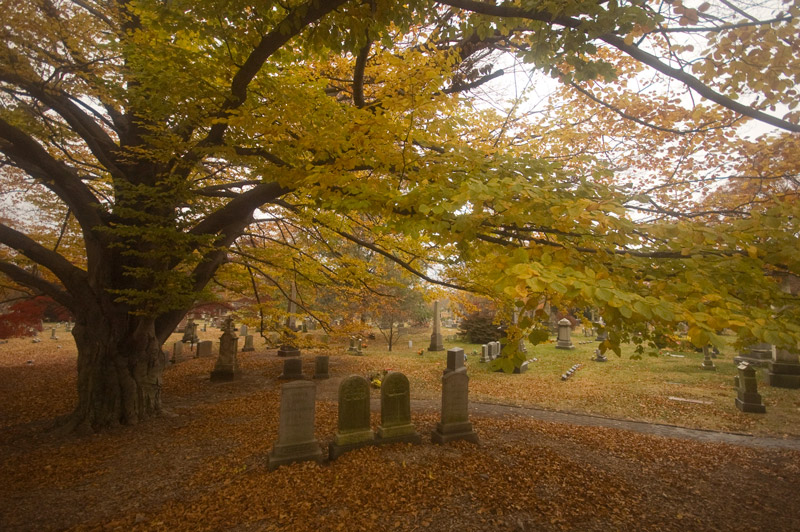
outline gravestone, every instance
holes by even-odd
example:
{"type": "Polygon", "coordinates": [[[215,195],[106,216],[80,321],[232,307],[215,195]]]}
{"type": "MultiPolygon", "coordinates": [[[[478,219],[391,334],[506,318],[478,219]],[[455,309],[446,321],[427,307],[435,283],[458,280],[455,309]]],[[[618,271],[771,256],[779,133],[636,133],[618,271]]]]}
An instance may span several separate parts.
{"type": "Polygon", "coordinates": [[[173,363],[178,361],[182,358],[183,354],[183,342],[176,342],[173,344],[172,359],[173,363]]]}
{"type": "Polygon", "coordinates": [[[248,326],[244,324],[240,326],[238,334],[241,337],[246,337],[248,334],[248,326]]]}
{"type": "Polygon", "coordinates": [[[53,327],[51,329],[51,335],[50,339],[53,340],[58,340],[58,338],[56,335],[56,329],[57,328],[53,327]]]}
{"type": "Polygon", "coordinates": [[[315,368],[313,378],[316,379],[327,379],[330,377],[329,372],[329,355],[317,355],[315,358],[315,368]]]}
{"type": "Polygon", "coordinates": [[[247,352],[254,351],[254,339],[253,335],[247,335],[243,338],[245,339],[244,345],[242,349],[242,352],[247,352]]]}
{"type": "Polygon", "coordinates": [[[302,368],[302,360],[298,357],[284,359],[283,373],[277,378],[287,380],[292,380],[303,379],[302,368]]]}
{"type": "Polygon", "coordinates": [[[486,343],[481,346],[481,355],[480,362],[482,363],[486,363],[491,361],[491,357],[489,351],[489,347],[486,343]]]}
{"type": "Polygon", "coordinates": [[[782,349],[775,349],[771,360],[768,364],[767,382],[770,386],[795,389],[800,388],[800,361],[797,353],[782,349]]]}
{"type": "Polygon", "coordinates": [[[755,370],[748,362],[743,362],[737,366],[738,374],[735,380],[737,387],[737,397],[735,400],[736,407],[743,412],[754,413],[765,413],[766,411],[762,401],[761,396],[757,391],[757,380],[755,370]]]}
{"type": "Polygon", "coordinates": [[[478,444],[478,435],[474,431],[468,415],[468,384],[469,380],[465,366],[457,370],[445,373],[442,378],[442,397],[441,420],[432,433],[432,441],[440,444],[462,439],[478,444]]]}
{"type": "Polygon", "coordinates": [[[459,348],[455,348],[447,350],[447,365],[444,371],[444,373],[455,371],[459,369],[464,368],[464,353],[463,349],[459,348]]]}
{"type": "MultiPolygon", "coordinates": [[[[521,353],[527,353],[527,347],[524,338],[520,338],[518,345],[518,351],[521,353]]],[[[515,326],[518,325],[519,319],[519,310],[515,309],[513,313],[513,321],[512,321],[515,326]]]]}
{"type": "Polygon", "coordinates": [[[772,357],[773,345],[768,343],[757,343],[750,346],[733,359],[734,363],[738,365],[742,362],[748,362],[751,366],[760,367],[767,367],[772,357]]]}
{"type": "Polygon", "coordinates": [[[607,330],[605,326],[605,323],[601,318],[598,323],[597,330],[597,335],[595,341],[602,342],[608,339],[607,330]]]}
{"type": "Polygon", "coordinates": [[[598,362],[607,362],[607,357],[602,353],[600,349],[596,349],[595,351],[595,355],[592,359],[593,361],[598,362]]]}
{"type": "Polygon", "coordinates": [[[431,335],[431,339],[428,351],[433,352],[444,351],[442,332],[441,334],[441,320],[439,310],[439,302],[435,301],[433,305],[433,330],[431,335]]]}
{"type": "Polygon", "coordinates": [[[408,347],[409,349],[413,348],[413,342],[414,341],[410,340],[408,342],[408,347]]]}
{"type": "Polygon", "coordinates": [[[316,387],[314,383],[309,381],[296,381],[281,385],[281,399],[279,419],[278,437],[268,457],[268,470],[273,470],[280,466],[302,461],[314,460],[320,463],[323,459],[322,450],[314,435],[315,411],[315,399],[316,387]]]}
{"type": "Polygon", "coordinates": [[[72,323],[68,321],[65,327],[65,332],[71,332],[72,328],[72,323]]]}
{"type": "Polygon", "coordinates": [[[572,350],[576,348],[571,341],[571,322],[567,318],[563,318],[558,323],[558,333],[556,347],[558,349],[572,350]]]}
{"type": "Polygon", "coordinates": [[[360,350],[360,348],[357,344],[357,340],[358,341],[355,337],[351,337],[349,340],[350,344],[347,352],[353,354],[358,354],[360,350]]]}
{"type": "Polygon", "coordinates": [[[222,381],[232,381],[239,377],[240,371],[239,371],[237,351],[238,351],[238,338],[234,332],[233,319],[230,317],[225,320],[223,327],[223,333],[220,339],[220,348],[215,367],[211,374],[211,380],[215,382],[222,381]]]}
{"type": "Polygon", "coordinates": [[[200,340],[197,335],[197,330],[198,324],[194,323],[193,319],[189,319],[184,329],[183,338],[182,336],[181,342],[186,343],[196,343],[200,340]]]}
{"type": "Polygon", "coordinates": [[[338,429],[333,441],[329,446],[329,457],[332,461],[345,452],[375,443],[375,436],[370,427],[370,391],[369,382],[363,377],[354,375],[346,378],[340,383],[338,397],[338,429]]]}
{"type": "Polygon", "coordinates": [[[212,355],[213,343],[212,341],[209,340],[205,341],[200,341],[197,345],[197,357],[199,358],[204,357],[208,357],[212,355]]]}
{"type": "Polygon", "coordinates": [[[703,347],[704,359],[701,367],[705,370],[715,371],[716,367],[712,361],[709,347],[707,345],[703,347]]]}
{"type": "Polygon", "coordinates": [[[410,408],[410,389],[409,382],[406,376],[399,372],[390,372],[385,377],[381,385],[381,423],[378,429],[378,443],[406,442],[413,443],[421,443],[421,437],[416,431],[411,421],[410,408]]]}
{"type": "Polygon", "coordinates": [[[202,332],[206,332],[207,330],[207,323],[205,322],[203,323],[202,332]]]}

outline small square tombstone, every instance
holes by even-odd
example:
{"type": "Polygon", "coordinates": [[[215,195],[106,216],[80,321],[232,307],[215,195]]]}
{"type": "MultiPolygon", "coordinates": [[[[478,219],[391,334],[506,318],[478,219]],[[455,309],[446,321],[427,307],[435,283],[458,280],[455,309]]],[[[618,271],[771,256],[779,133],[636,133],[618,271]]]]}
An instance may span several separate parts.
{"type": "Polygon", "coordinates": [[[482,363],[486,363],[491,361],[491,357],[489,351],[489,345],[485,344],[484,343],[481,347],[481,355],[480,362],[482,363]]]}
{"type": "Polygon", "coordinates": [[[715,371],[716,367],[713,362],[710,355],[710,350],[707,345],[703,347],[704,360],[701,367],[705,370],[715,371]]]}
{"type": "Polygon", "coordinates": [[[375,443],[375,436],[370,427],[370,391],[369,382],[363,377],[354,375],[346,378],[340,383],[338,397],[338,429],[333,442],[329,446],[329,457],[332,461],[345,452],[375,443]]]}
{"type": "Polygon", "coordinates": [[[421,437],[411,422],[410,407],[410,389],[409,382],[406,376],[399,372],[391,372],[386,375],[381,385],[381,423],[378,429],[378,443],[406,442],[413,443],[421,443],[421,437]]]}
{"type": "Polygon", "coordinates": [[[244,324],[242,325],[241,325],[238,332],[238,336],[242,337],[246,337],[248,334],[248,326],[244,324]]]}
{"type": "Polygon", "coordinates": [[[209,357],[212,355],[213,343],[210,339],[206,341],[202,341],[197,344],[197,352],[196,356],[199,358],[204,357],[209,357]]]}
{"type": "Polygon", "coordinates": [[[316,388],[314,383],[309,381],[298,381],[283,384],[281,388],[281,401],[279,419],[278,437],[268,457],[268,469],[271,471],[282,465],[290,464],[295,462],[313,460],[319,462],[323,460],[323,453],[318,441],[314,438],[315,408],[315,398],[316,388]]]}
{"type": "Polygon", "coordinates": [[[329,372],[329,355],[317,355],[315,358],[315,368],[313,378],[316,379],[327,379],[330,377],[329,372]]]}
{"type": "Polygon", "coordinates": [[[413,342],[414,341],[410,340],[408,342],[408,347],[409,349],[413,348],[413,342]]]}
{"type": "Polygon", "coordinates": [[[447,350],[447,366],[443,373],[446,373],[457,370],[464,367],[464,353],[463,349],[459,348],[455,348],[447,350]]]}
{"type": "Polygon", "coordinates": [[[51,335],[50,339],[54,340],[58,340],[58,338],[56,335],[56,329],[57,328],[53,327],[51,329],[51,335]]]}
{"type": "Polygon", "coordinates": [[[202,332],[206,332],[207,330],[207,323],[205,322],[203,323],[202,332]]]}
{"type": "Polygon", "coordinates": [[[743,412],[754,413],[765,413],[766,411],[762,401],[761,396],[757,391],[757,380],[755,370],[749,363],[743,362],[737,366],[738,374],[736,380],[737,388],[737,397],[735,400],[736,407],[743,412]]]}
{"type": "Polygon", "coordinates": [[[349,353],[354,354],[358,354],[360,350],[360,346],[356,344],[358,341],[355,337],[351,337],[349,340],[349,347],[347,351],[349,353]]]}
{"type": "Polygon", "coordinates": [[[557,349],[573,350],[575,347],[571,341],[571,322],[567,318],[563,318],[558,323],[558,333],[556,345],[557,349]]]}
{"type": "Polygon", "coordinates": [[[247,335],[243,338],[245,339],[244,345],[242,349],[242,352],[247,352],[254,351],[254,339],[253,335],[247,335]]]}
{"type": "Polygon", "coordinates": [[[478,435],[474,431],[468,415],[468,377],[466,368],[462,367],[456,371],[448,372],[442,378],[442,399],[441,420],[437,425],[431,436],[433,442],[442,444],[451,441],[463,439],[478,444],[478,435]]]}
{"type": "Polygon", "coordinates": [[[302,360],[298,357],[293,357],[284,359],[283,373],[277,378],[285,380],[294,380],[303,379],[302,368],[302,360]]]}
{"type": "Polygon", "coordinates": [[[65,332],[71,332],[72,328],[72,323],[68,321],[65,327],[65,332]]]}
{"type": "Polygon", "coordinates": [[[239,370],[237,353],[238,351],[238,338],[233,330],[232,318],[228,317],[225,321],[223,328],[223,333],[220,338],[220,348],[215,367],[211,374],[211,380],[215,382],[222,381],[232,381],[239,377],[239,370]]]}

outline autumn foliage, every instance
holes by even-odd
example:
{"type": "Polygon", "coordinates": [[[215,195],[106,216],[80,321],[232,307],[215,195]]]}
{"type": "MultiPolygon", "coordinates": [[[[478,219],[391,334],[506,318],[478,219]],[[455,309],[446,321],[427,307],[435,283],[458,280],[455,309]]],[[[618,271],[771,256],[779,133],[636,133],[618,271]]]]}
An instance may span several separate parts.
{"type": "Polygon", "coordinates": [[[6,313],[0,315],[0,339],[23,336],[31,336],[42,330],[42,321],[66,321],[72,318],[70,312],[47,296],[39,296],[34,298],[22,300],[11,305],[6,313]]]}

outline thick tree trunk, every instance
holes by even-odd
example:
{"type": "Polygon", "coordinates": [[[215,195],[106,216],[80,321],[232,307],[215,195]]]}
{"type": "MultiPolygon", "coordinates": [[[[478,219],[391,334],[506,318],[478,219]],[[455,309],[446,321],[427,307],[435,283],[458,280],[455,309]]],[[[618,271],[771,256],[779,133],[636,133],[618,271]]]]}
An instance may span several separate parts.
{"type": "Polygon", "coordinates": [[[67,429],[99,431],[104,428],[120,424],[131,425],[160,412],[160,395],[162,384],[162,375],[166,360],[156,335],[153,320],[130,316],[126,313],[88,312],[77,318],[73,333],[78,349],[78,405],[67,421],[67,429]]]}

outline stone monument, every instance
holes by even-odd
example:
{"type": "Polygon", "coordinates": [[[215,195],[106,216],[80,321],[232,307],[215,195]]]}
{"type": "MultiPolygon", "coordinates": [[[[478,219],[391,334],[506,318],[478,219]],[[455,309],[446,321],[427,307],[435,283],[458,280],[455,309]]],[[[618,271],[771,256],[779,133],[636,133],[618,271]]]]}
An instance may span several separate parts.
{"type": "Polygon", "coordinates": [[[315,366],[313,378],[316,379],[327,379],[330,377],[329,372],[329,355],[317,355],[315,358],[315,366]]]}
{"type": "Polygon", "coordinates": [[[302,361],[300,357],[292,357],[284,360],[283,373],[277,378],[285,380],[292,380],[303,379],[302,368],[302,361]]]}
{"type": "Polygon", "coordinates": [[[213,343],[210,339],[206,341],[202,341],[198,342],[197,347],[197,351],[196,355],[198,358],[211,356],[212,353],[213,343]]]}
{"type": "Polygon", "coordinates": [[[562,318],[558,323],[558,333],[556,347],[558,349],[572,350],[576,348],[571,341],[571,322],[566,318],[562,318]]]}
{"type": "Polygon", "coordinates": [[[433,352],[444,351],[443,338],[441,331],[441,320],[439,310],[439,302],[435,301],[433,305],[433,330],[431,337],[430,345],[428,351],[433,352]]]}
{"type": "Polygon", "coordinates": [[[363,377],[354,375],[344,379],[339,386],[338,401],[338,429],[333,441],[329,446],[329,457],[332,461],[345,452],[375,443],[375,436],[370,427],[370,391],[369,382],[363,377]]]}
{"type": "Polygon", "coordinates": [[[410,407],[410,389],[409,382],[406,376],[399,372],[391,372],[386,375],[381,385],[381,423],[378,429],[378,443],[408,442],[413,443],[421,443],[421,437],[411,422],[410,407]]]}
{"type": "Polygon", "coordinates": [[[772,355],[772,359],[768,363],[767,381],[770,386],[795,389],[800,388],[800,361],[797,352],[792,352],[788,350],[776,348],[772,355]]]}
{"type": "Polygon", "coordinates": [[[231,316],[225,320],[223,327],[223,333],[220,338],[220,348],[218,357],[214,369],[211,374],[211,381],[232,381],[239,377],[240,372],[239,370],[237,354],[238,348],[238,338],[234,331],[233,318],[231,316]]]}
{"type": "Polygon", "coordinates": [[[273,470],[282,465],[290,464],[295,462],[313,460],[320,462],[324,459],[322,450],[314,435],[316,385],[310,381],[296,381],[282,385],[279,420],[278,437],[268,457],[268,469],[273,470]]]}
{"type": "MultiPolygon", "coordinates": [[[[473,428],[468,415],[468,376],[465,366],[454,371],[446,372],[442,378],[442,397],[441,420],[432,433],[432,442],[437,443],[446,443],[450,441],[463,439],[478,444],[478,437],[473,428]]],[[[463,349],[457,348],[450,351],[460,351],[463,356],[463,349]]]]}
{"type": "Polygon", "coordinates": [[[716,367],[713,362],[711,358],[711,354],[708,345],[703,347],[704,359],[701,367],[705,370],[715,371],[716,367]]]}
{"type": "Polygon", "coordinates": [[[252,335],[247,335],[243,337],[245,341],[242,350],[242,352],[250,352],[255,350],[254,345],[254,336],[252,335]]]}
{"type": "Polygon", "coordinates": [[[459,348],[447,349],[447,365],[443,373],[448,373],[452,371],[456,371],[464,367],[464,353],[463,349],[459,348]]]}
{"type": "Polygon", "coordinates": [[[189,319],[185,327],[181,342],[194,344],[198,342],[200,338],[197,336],[197,332],[198,324],[194,323],[193,319],[189,319]]]}
{"type": "Polygon", "coordinates": [[[754,413],[765,413],[766,409],[762,401],[761,396],[757,391],[757,380],[755,370],[748,362],[743,362],[737,366],[738,374],[735,380],[737,387],[737,397],[735,400],[736,407],[743,412],[754,413]]]}

